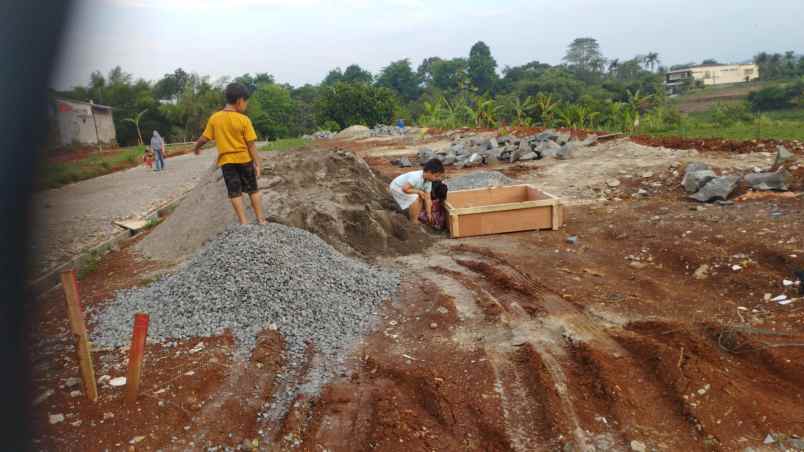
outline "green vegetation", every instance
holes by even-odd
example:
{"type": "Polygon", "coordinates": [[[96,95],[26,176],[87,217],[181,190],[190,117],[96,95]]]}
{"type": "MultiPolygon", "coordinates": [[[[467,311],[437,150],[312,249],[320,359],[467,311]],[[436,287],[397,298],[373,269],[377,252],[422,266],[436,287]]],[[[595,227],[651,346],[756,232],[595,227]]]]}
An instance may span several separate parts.
{"type": "MultiPolygon", "coordinates": [[[[680,115],[677,103],[666,98],[663,78],[666,71],[657,52],[647,52],[629,59],[606,58],[599,42],[591,37],[579,37],[569,44],[562,64],[552,65],[534,61],[518,66],[499,68],[491,49],[482,41],[475,43],[466,55],[453,58],[427,57],[416,68],[408,58],[391,62],[375,75],[356,64],[330,70],[320,84],[297,87],[276,82],[272,75],[264,73],[214,80],[177,69],[154,83],[135,79],[118,67],[106,75],[94,71],[87,86],[56,94],[81,100],[91,100],[114,107],[118,142],[125,144],[138,144],[140,131],[146,137],[157,127],[168,142],[192,141],[199,136],[209,115],[223,106],[222,88],[231,81],[242,83],[252,92],[248,112],[261,139],[279,140],[323,130],[337,130],[356,124],[391,124],[402,118],[407,124],[438,128],[534,126],[594,128],[631,133],[668,133],[680,129],[717,133],[717,129],[684,125],[696,123],[694,118],[680,115]]],[[[751,113],[801,106],[801,82],[784,82],[804,76],[804,57],[788,52],[781,54],[760,53],[755,58],[763,81],[744,87],[707,87],[698,91],[691,85],[688,100],[722,91],[723,103],[738,110],[720,108],[705,124],[715,124],[724,130],[757,121],[729,115],[744,112],[735,100],[751,93],[751,113]]],[[[789,126],[771,126],[766,131],[788,130],[789,126]]]]}
{"type": "Polygon", "coordinates": [[[64,185],[99,176],[121,169],[135,166],[141,163],[144,152],[144,146],[137,146],[92,154],[79,160],[47,163],[41,170],[40,183],[42,188],[57,188],[64,185]]]}
{"type": "MultiPolygon", "coordinates": [[[[85,157],[76,160],[62,161],[45,161],[40,170],[38,183],[40,188],[45,189],[57,188],[72,183],[108,174],[112,172],[134,167],[143,163],[143,158],[145,146],[136,145],[131,147],[91,153],[85,157]]],[[[190,146],[183,146],[168,146],[167,151],[168,155],[185,152],[190,146]]]]}
{"type": "Polygon", "coordinates": [[[260,149],[262,151],[280,151],[292,149],[298,149],[303,147],[310,141],[302,138],[286,138],[273,141],[269,142],[260,149]]]}
{"type": "Polygon", "coordinates": [[[96,271],[102,259],[102,253],[95,251],[93,251],[86,256],[83,260],[80,268],[76,275],[79,280],[83,279],[90,274],[96,271]]]}

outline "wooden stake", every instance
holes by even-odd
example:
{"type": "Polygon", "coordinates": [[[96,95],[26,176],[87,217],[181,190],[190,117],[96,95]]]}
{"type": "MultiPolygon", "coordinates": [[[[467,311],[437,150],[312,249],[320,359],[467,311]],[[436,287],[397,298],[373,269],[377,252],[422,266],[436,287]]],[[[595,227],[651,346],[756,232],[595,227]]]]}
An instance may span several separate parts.
{"type": "Polygon", "coordinates": [[[126,387],[127,391],[126,396],[127,403],[132,404],[136,401],[138,394],[142,369],[143,358],[149,320],[148,314],[142,313],[137,313],[134,317],[134,325],[129,355],[129,360],[126,387]]]}
{"type": "Polygon", "coordinates": [[[81,376],[85,393],[91,402],[97,402],[98,396],[91,354],[91,348],[85,323],[84,315],[80,304],[80,300],[76,275],[74,270],[68,270],[61,273],[61,281],[64,289],[68,316],[72,332],[75,338],[81,376]]]}

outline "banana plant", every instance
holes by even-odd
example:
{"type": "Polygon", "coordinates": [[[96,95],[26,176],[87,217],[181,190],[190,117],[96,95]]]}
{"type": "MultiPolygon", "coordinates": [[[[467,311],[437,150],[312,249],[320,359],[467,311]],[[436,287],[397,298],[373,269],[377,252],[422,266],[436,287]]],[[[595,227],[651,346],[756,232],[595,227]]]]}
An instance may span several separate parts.
{"type": "Polygon", "coordinates": [[[538,109],[543,123],[545,127],[551,127],[556,111],[559,107],[559,103],[552,100],[552,96],[541,93],[536,97],[535,104],[538,109]]]}
{"type": "Polygon", "coordinates": [[[132,123],[136,128],[138,137],[139,145],[143,145],[144,144],[140,128],[140,122],[145,113],[149,110],[145,109],[137,114],[132,118],[125,118],[124,121],[132,123]]]}

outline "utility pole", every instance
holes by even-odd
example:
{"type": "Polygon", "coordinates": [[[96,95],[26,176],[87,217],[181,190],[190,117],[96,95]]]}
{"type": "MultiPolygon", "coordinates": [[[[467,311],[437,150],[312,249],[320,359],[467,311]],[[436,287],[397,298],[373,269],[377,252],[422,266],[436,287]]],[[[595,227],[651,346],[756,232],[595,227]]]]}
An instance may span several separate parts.
{"type": "Polygon", "coordinates": [[[91,98],[89,102],[90,104],[91,115],[92,117],[94,126],[96,134],[96,140],[98,147],[99,152],[102,152],[102,144],[99,135],[98,127],[97,124],[94,111],[94,103],[92,99],[91,98]]]}

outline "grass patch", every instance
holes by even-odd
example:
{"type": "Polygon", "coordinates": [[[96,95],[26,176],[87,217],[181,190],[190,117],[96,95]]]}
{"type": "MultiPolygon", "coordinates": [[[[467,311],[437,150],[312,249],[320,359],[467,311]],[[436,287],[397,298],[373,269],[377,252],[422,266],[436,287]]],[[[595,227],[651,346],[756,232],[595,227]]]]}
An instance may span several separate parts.
{"type": "Polygon", "coordinates": [[[80,280],[84,279],[85,277],[94,272],[95,272],[100,264],[102,257],[101,253],[97,252],[91,252],[84,260],[76,276],[80,280]]]}
{"type": "Polygon", "coordinates": [[[716,138],[732,140],[774,139],[785,140],[795,140],[804,141],[804,120],[776,120],[771,117],[769,121],[758,121],[754,123],[747,123],[741,122],[725,127],[712,123],[693,121],[691,125],[647,134],[655,136],[676,136],[686,138],[716,138]]]}
{"type": "Polygon", "coordinates": [[[298,149],[303,147],[308,144],[310,140],[302,138],[286,138],[274,141],[270,141],[259,150],[264,151],[280,151],[294,149],[298,149]]]}
{"type": "MultiPolygon", "coordinates": [[[[143,163],[143,158],[145,146],[133,146],[91,154],[84,158],[78,160],[55,162],[45,160],[40,170],[38,182],[40,188],[45,189],[57,188],[72,183],[100,176],[114,172],[134,167],[143,163]]],[[[188,146],[168,146],[167,151],[168,156],[183,153],[192,147],[188,146]]]]}

